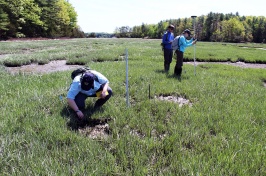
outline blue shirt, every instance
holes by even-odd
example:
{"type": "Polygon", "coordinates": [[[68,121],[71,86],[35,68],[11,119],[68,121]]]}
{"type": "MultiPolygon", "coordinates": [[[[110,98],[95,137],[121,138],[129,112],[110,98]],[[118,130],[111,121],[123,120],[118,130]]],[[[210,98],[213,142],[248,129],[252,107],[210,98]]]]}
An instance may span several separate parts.
{"type": "Polygon", "coordinates": [[[181,35],[179,39],[179,43],[180,49],[179,50],[184,53],[186,48],[193,45],[193,38],[190,39],[192,40],[185,40],[187,39],[183,36],[185,35],[181,35]]]}
{"type": "Polygon", "coordinates": [[[172,49],[172,46],[170,42],[174,40],[174,36],[173,33],[172,33],[169,31],[168,31],[163,35],[162,42],[164,44],[164,48],[167,49],[172,49]]]}
{"type": "Polygon", "coordinates": [[[95,95],[97,90],[100,89],[101,85],[108,83],[109,83],[108,79],[100,73],[96,71],[92,70],[89,71],[94,74],[98,79],[98,81],[96,80],[94,80],[94,88],[87,91],[86,91],[81,88],[81,84],[80,79],[81,75],[79,75],[74,78],[72,83],[69,89],[67,96],[67,98],[72,99],[74,100],[77,94],[80,92],[89,96],[94,95],[95,95]]]}

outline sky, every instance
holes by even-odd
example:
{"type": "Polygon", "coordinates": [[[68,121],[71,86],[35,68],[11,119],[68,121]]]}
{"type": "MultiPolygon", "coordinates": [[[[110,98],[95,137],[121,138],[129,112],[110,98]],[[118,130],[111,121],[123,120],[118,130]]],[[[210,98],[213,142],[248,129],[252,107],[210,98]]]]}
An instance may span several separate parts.
{"type": "Polygon", "coordinates": [[[239,12],[240,15],[249,16],[266,16],[266,0],[188,0],[184,1],[176,0],[69,0],[69,3],[71,3],[78,15],[78,24],[84,32],[102,32],[113,33],[116,27],[127,26],[133,27],[141,25],[142,23],[147,24],[156,24],[162,20],[184,18],[186,17],[206,15],[210,12],[219,13],[234,13],[239,12]]]}

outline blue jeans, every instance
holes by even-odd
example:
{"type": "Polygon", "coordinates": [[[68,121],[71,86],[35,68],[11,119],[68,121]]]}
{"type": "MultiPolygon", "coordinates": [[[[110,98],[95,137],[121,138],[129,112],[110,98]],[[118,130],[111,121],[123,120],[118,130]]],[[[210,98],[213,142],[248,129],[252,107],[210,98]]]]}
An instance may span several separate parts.
{"type": "MultiPolygon", "coordinates": [[[[88,96],[88,95],[82,93],[78,93],[75,98],[74,100],[79,109],[85,109],[85,100],[89,97],[96,97],[96,94],[88,96]]],[[[107,88],[108,94],[104,99],[100,98],[97,100],[94,106],[94,108],[97,108],[102,106],[105,102],[109,100],[109,99],[112,95],[113,93],[111,88],[109,87],[107,88]]],[[[102,91],[102,86],[101,88],[96,92],[101,91],[102,91]]]]}

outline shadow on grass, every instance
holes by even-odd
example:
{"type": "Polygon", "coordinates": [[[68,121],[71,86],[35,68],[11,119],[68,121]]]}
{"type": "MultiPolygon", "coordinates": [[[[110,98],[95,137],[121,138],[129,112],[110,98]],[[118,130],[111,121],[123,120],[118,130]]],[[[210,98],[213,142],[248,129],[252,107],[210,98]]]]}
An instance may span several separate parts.
{"type": "Polygon", "coordinates": [[[266,78],[263,82],[264,87],[266,88],[266,78]]]}
{"type": "Polygon", "coordinates": [[[103,111],[102,107],[98,109],[94,110],[93,105],[88,105],[86,109],[82,111],[84,115],[84,117],[83,119],[79,119],[74,111],[68,107],[65,106],[62,110],[61,112],[61,116],[64,118],[69,119],[67,122],[67,126],[72,130],[76,131],[76,130],[88,127],[94,127],[98,125],[102,125],[108,123],[106,122],[111,121],[111,118],[96,119],[92,119],[91,117],[95,112],[99,112],[103,111]]]}
{"type": "Polygon", "coordinates": [[[185,73],[184,73],[180,76],[177,75],[173,73],[174,74],[167,74],[167,76],[165,76],[169,79],[173,79],[176,80],[180,82],[183,80],[188,80],[189,78],[189,76],[185,73]]]}
{"type": "Polygon", "coordinates": [[[166,75],[166,78],[171,79],[176,79],[176,80],[181,82],[181,80],[188,80],[189,78],[189,77],[186,72],[186,70],[183,71],[182,76],[179,76],[173,73],[170,72],[172,71],[166,72],[162,69],[158,69],[154,71],[157,73],[164,74],[166,75]]]}
{"type": "Polygon", "coordinates": [[[166,74],[168,73],[164,71],[166,70],[160,69],[155,70],[156,73],[161,73],[166,74]]]}

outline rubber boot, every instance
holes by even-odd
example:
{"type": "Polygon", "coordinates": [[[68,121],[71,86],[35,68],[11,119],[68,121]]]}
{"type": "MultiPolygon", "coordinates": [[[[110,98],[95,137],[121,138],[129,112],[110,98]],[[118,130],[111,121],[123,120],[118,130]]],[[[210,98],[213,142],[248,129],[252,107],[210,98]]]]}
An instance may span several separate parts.
{"type": "Polygon", "coordinates": [[[169,72],[170,66],[170,64],[166,64],[165,68],[165,72],[169,72]]]}
{"type": "Polygon", "coordinates": [[[179,68],[175,67],[174,74],[177,75],[181,75],[182,71],[182,68],[179,68]]]}

